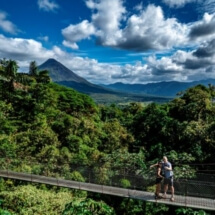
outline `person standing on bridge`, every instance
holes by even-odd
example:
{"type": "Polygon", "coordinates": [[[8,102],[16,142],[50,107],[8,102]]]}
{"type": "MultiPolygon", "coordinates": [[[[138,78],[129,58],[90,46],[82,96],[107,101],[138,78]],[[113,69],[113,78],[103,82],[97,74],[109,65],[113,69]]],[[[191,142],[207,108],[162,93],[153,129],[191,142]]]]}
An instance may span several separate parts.
{"type": "Polygon", "coordinates": [[[159,199],[163,197],[161,195],[160,197],[161,185],[162,179],[164,178],[162,174],[163,170],[162,172],[162,167],[163,161],[161,161],[157,163],[150,166],[150,168],[157,166],[155,167],[157,167],[156,170],[156,177],[155,182],[156,186],[155,195],[155,199],[159,199]]]}
{"type": "Polygon", "coordinates": [[[163,198],[166,198],[167,194],[166,195],[168,188],[169,185],[170,187],[171,193],[171,197],[170,200],[173,201],[174,201],[174,193],[173,178],[173,174],[172,165],[168,160],[166,156],[163,157],[163,162],[164,178],[164,191],[163,198]]]}
{"type": "Polygon", "coordinates": [[[162,172],[162,162],[158,162],[157,167],[156,174],[156,178],[155,182],[156,184],[155,199],[158,199],[163,198],[158,194],[160,194],[161,186],[161,184],[163,177],[161,174],[162,172]]]}

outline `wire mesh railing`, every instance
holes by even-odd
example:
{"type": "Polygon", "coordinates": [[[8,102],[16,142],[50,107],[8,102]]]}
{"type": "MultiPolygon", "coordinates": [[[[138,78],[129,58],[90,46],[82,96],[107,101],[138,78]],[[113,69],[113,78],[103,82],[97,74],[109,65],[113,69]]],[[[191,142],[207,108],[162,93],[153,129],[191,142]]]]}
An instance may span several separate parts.
{"type": "MultiPolygon", "coordinates": [[[[35,175],[45,176],[88,183],[118,187],[144,191],[148,191],[154,189],[155,181],[155,174],[146,170],[142,171],[138,165],[133,165],[133,167],[118,167],[115,165],[111,165],[111,163],[101,162],[97,162],[89,164],[79,161],[80,162],[63,163],[59,164],[54,162],[49,162],[43,163],[35,161],[31,161],[22,159],[10,159],[0,158],[0,162],[1,170],[13,171],[18,172],[27,173],[35,175]]],[[[178,178],[174,179],[175,194],[183,196],[189,196],[206,198],[215,199],[215,175],[211,174],[196,173],[192,178],[188,177],[178,178]]]]}

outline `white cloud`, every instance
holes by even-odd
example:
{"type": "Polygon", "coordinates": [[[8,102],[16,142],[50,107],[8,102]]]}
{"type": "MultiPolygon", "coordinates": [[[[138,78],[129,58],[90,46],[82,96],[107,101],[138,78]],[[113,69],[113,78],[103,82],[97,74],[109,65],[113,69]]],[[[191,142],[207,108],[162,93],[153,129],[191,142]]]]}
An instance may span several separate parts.
{"type": "Polygon", "coordinates": [[[209,40],[215,36],[215,13],[213,14],[211,14],[205,13],[202,20],[195,22],[191,27],[190,33],[189,35],[191,39],[198,39],[202,40],[202,38],[209,39],[209,40]]]}
{"type": "Polygon", "coordinates": [[[187,4],[192,2],[196,2],[199,0],[161,0],[170,7],[172,8],[175,7],[177,8],[182,7],[187,4]]]}
{"type": "Polygon", "coordinates": [[[42,47],[42,44],[32,39],[12,38],[8,38],[2,35],[0,35],[0,58],[8,58],[13,59],[19,61],[24,61],[27,59],[35,60],[39,60],[47,58],[54,57],[53,51],[47,50],[46,49],[42,47]]]}
{"type": "Polygon", "coordinates": [[[165,19],[161,7],[157,7],[153,5],[149,5],[146,10],[141,12],[139,15],[133,15],[128,19],[126,28],[123,29],[122,36],[121,40],[117,44],[119,48],[125,49],[129,49],[138,51],[154,49],[155,50],[170,49],[174,46],[177,46],[186,43],[186,35],[188,30],[186,25],[181,24],[177,22],[177,20],[173,18],[165,19]]]}
{"type": "Polygon", "coordinates": [[[16,34],[18,30],[17,28],[11,21],[7,20],[7,14],[4,12],[0,11],[0,28],[5,32],[13,34],[16,34]]]}
{"type": "Polygon", "coordinates": [[[86,5],[94,12],[92,15],[92,23],[95,27],[97,30],[96,34],[98,37],[98,41],[103,45],[112,46],[110,45],[115,45],[116,41],[116,39],[120,37],[121,35],[119,28],[120,28],[121,22],[124,18],[124,15],[126,11],[125,7],[123,5],[123,1],[121,0],[101,0],[97,2],[92,0],[87,0],[86,5]]]}
{"type": "MultiPolygon", "coordinates": [[[[215,55],[212,53],[205,55],[201,54],[197,55],[195,53],[200,49],[196,49],[198,50],[188,51],[188,52],[180,50],[176,51],[172,56],[166,57],[162,57],[161,59],[157,59],[154,55],[148,58],[146,63],[148,68],[151,72],[152,76],[151,80],[158,81],[169,81],[173,80],[178,81],[189,81],[200,80],[210,78],[214,78],[215,73],[214,69],[215,59],[215,55]]],[[[204,49],[210,46],[214,47],[214,42],[212,41],[206,46],[204,46],[204,49]]]]}
{"type": "MultiPolygon", "coordinates": [[[[101,0],[97,1],[93,0],[87,0],[86,3],[87,7],[91,9],[93,13],[91,18],[92,18],[91,22],[85,20],[80,23],[75,25],[71,24],[66,28],[61,31],[66,41],[70,42],[70,47],[75,48],[79,47],[75,43],[83,39],[89,38],[89,36],[94,35],[97,37],[97,42],[105,46],[111,46],[116,45],[118,39],[122,38],[121,37],[120,23],[124,18],[123,14],[127,11],[124,9],[122,0],[101,0]]],[[[64,46],[66,43],[67,47],[69,43],[64,42],[64,46]]]]}
{"type": "Polygon", "coordinates": [[[41,10],[48,11],[54,11],[59,8],[59,5],[53,1],[47,0],[38,0],[38,5],[41,10]]]}
{"type": "Polygon", "coordinates": [[[64,46],[67,47],[68,47],[75,50],[79,49],[78,45],[76,44],[78,43],[72,43],[68,41],[64,40],[63,43],[64,46]]]}
{"type": "MultiPolygon", "coordinates": [[[[202,20],[186,24],[180,23],[176,18],[165,18],[164,13],[161,7],[153,5],[148,5],[145,9],[141,9],[140,5],[138,6],[138,10],[136,14],[131,14],[127,13],[122,0],[87,0],[86,4],[92,11],[91,21],[85,20],[80,23],[75,25],[71,24],[66,28],[62,30],[64,38],[63,44],[74,49],[78,49],[78,42],[84,39],[90,38],[90,36],[94,36],[97,40],[97,44],[114,48],[134,51],[139,52],[169,50],[174,48],[191,47],[198,46],[202,39],[211,40],[215,35],[215,14],[211,14],[205,13],[202,20]]],[[[184,4],[189,2],[184,0],[185,1],[177,1],[177,4],[184,4]]],[[[196,0],[199,4],[202,0],[196,0]]],[[[172,2],[174,2],[169,0],[169,4],[172,2]]],[[[211,2],[215,0],[207,0],[211,2]]]]}
{"type": "Polygon", "coordinates": [[[162,9],[153,5],[150,5],[144,10],[139,11],[139,14],[135,14],[125,19],[125,15],[126,9],[124,8],[121,0],[100,0],[98,4],[93,0],[88,0],[86,5],[94,11],[97,10],[92,15],[92,22],[85,20],[76,25],[71,25],[61,31],[66,41],[70,42],[76,48],[78,44],[75,43],[83,39],[89,38],[90,35],[94,35],[97,39],[97,43],[104,46],[108,46],[123,49],[136,51],[157,50],[170,49],[175,46],[178,46],[185,43],[187,39],[188,27],[184,24],[179,23],[175,18],[171,18],[165,19],[162,9]],[[122,28],[121,24],[124,21],[126,25],[122,28]]]}
{"type": "Polygon", "coordinates": [[[66,28],[62,30],[62,33],[65,39],[66,40],[62,43],[66,46],[69,47],[69,46],[74,49],[77,49],[78,47],[76,43],[78,41],[89,38],[90,36],[91,35],[95,33],[95,29],[93,25],[86,20],[85,20],[80,23],[76,25],[70,25],[66,28]]]}

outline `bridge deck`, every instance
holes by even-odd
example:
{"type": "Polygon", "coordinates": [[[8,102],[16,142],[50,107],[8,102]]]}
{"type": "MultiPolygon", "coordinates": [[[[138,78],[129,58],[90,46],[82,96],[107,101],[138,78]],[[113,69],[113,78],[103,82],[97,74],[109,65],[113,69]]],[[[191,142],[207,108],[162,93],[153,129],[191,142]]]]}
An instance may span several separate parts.
{"type": "Polygon", "coordinates": [[[103,185],[94,184],[68,180],[57,178],[43,176],[25,173],[16,172],[4,170],[0,170],[0,177],[8,178],[26,181],[37,183],[41,183],[51,185],[70,188],[105,194],[131,198],[143,200],[145,201],[161,203],[170,205],[187,207],[194,208],[209,210],[215,210],[215,199],[201,198],[187,196],[183,196],[175,195],[175,201],[171,203],[170,199],[166,199],[154,200],[154,194],[152,193],[138,190],[115,187],[103,185]]]}

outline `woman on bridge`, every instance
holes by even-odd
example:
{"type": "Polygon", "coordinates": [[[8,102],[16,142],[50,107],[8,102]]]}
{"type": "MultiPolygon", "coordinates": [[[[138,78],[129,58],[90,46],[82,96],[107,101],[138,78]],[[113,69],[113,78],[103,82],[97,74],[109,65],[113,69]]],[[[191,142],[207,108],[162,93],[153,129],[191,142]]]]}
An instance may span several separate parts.
{"type": "Polygon", "coordinates": [[[158,162],[158,163],[149,167],[152,168],[153,166],[157,166],[156,173],[156,178],[155,182],[156,186],[155,197],[155,199],[158,199],[163,198],[158,194],[160,194],[161,186],[161,182],[163,178],[162,173],[161,175],[162,171],[162,162],[158,162]]]}

